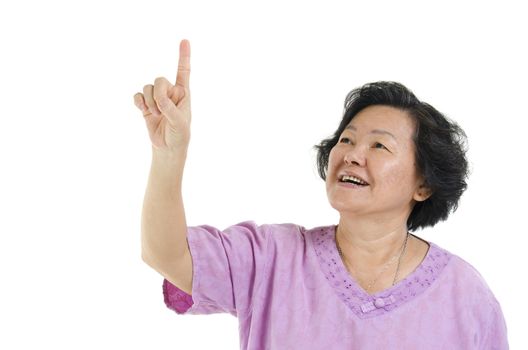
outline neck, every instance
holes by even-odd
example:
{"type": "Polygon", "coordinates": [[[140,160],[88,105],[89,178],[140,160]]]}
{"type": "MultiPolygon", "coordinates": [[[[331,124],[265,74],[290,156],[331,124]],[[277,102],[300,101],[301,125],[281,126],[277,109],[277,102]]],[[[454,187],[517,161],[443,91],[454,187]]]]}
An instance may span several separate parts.
{"type": "Polygon", "coordinates": [[[336,233],[336,239],[346,260],[351,265],[366,271],[380,267],[401,251],[404,242],[407,236],[407,228],[405,222],[381,222],[358,218],[349,218],[341,216],[336,233]]]}

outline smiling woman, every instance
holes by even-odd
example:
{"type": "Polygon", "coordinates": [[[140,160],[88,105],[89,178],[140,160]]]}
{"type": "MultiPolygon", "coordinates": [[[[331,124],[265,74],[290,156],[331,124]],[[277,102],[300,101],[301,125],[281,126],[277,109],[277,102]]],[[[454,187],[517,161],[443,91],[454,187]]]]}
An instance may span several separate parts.
{"type": "Polygon", "coordinates": [[[332,137],[318,144],[318,167],[321,178],[326,181],[327,194],[332,207],[342,213],[336,236],[336,244],[347,269],[368,293],[379,292],[394,285],[400,276],[405,277],[417,268],[426,256],[429,246],[424,240],[408,235],[409,230],[431,226],[446,218],[449,211],[455,209],[459,199],[466,187],[467,163],[465,156],[465,134],[455,123],[451,122],[431,106],[421,102],[403,85],[393,82],[375,82],[350,92],[345,102],[346,111],[340,125],[332,137]],[[343,178],[346,174],[362,182],[362,186],[343,183],[343,178]],[[423,169],[436,169],[436,173],[447,173],[447,177],[441,180],[423,169]],[[399,256],[393,278],[386,272],[399,256]],[[432,150],[424,156],[417,150],[432,150]],[[373,248],[377,253],[365,253],[373,248]],[[423,137],[434,134],[438,137],[423,137]],[[444,157],[446,152],[453,156],[444,157]],[[351,189],[344,192],[343,187],[351,189]]]}
{"type": "Polygon", "coordinates": [[[403,151],[406,156],[404,168],[419,174],[424,182],[420,192],[424,195],[435,193],[428,201],[417,200],[408,219],[408,225],[410,230],[432,226],[448,217],[449,213],[456,210],[460,198],[467,186],[468,165],[466,158],[466,137],[464,131],[455,123],[450,121],[430,105],[420,101],[404,86],[395,82],[375,82],[351,91],[345,99],[345,113],[339,127],[331,138],[324,140],[317,146],[318,152],[317,162],[319,174],[325,181],[331,151],[335,147],[342,149],[337,142],[349,143],[357,133],[356,123],[364,123],[365,115],[373,117],[368,123],[385,126],[395,131],[373,129],[369,132],[374,141],[376,136],[381,144],[373,147],[384,149],[398,158],[403,151]],[[399,140],[395,135],[399,135],[399,140]]]}
{"type": "Polygon", "coordinates": [[[469,263],[447,250],[412,233],[415,229],[433,226],[454,211],[466,187],[467,167],[464,132],[430,105],[419,100],[403,85],[393,82],[375,82],[353,90],[347,96],[342,121],[333,135],[316,146],[318,172],[325,182],[329,202],[340,214],[339,223],[309,228],[291,223],[258,225],[252,221],[244,221],[221,230],[208,225],[187,226],[181,195],[181,182],[190,132],[190,96],[188,83],[190,68],[190,48],[188,42],[181,41],[178,77],[174,86],[162,77],[135,95],[135,102],[145,117],[153,145],[153,161],[143,210],[142,233],[143,260],[163,276],[163,292],[166,305],[179,314],[229,313],[239,319],[241,349],[508,349],[506,326],[500,305],[482,277],[469,263]]]}

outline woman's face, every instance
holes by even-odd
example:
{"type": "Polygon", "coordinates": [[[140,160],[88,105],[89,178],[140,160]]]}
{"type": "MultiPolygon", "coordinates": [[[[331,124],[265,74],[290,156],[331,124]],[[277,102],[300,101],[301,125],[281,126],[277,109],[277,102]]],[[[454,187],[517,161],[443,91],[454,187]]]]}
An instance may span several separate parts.
{"type": "Polygon", "coordinates": [[[410,213],[414,204],[414,200],[423,200],[427,198],[422,195],[428,191],[420,187],[422,181],[416,170],[415,161],[415,147],[412,139],[415,129],[414,122],[406,112],[392,107],[380,105],[374,105],[361,110],[352,120],[340,136],[338,142],[330,151],[326,185],[327,195],[331,205],[342,214],[350,213],[364,215],[388,215],[393,218],[394,214],[406,219],[410,213]],[[368,185],[357,185],[341,182],[341,176],[346,173],[356,176],[365,181],[368,185]]]}

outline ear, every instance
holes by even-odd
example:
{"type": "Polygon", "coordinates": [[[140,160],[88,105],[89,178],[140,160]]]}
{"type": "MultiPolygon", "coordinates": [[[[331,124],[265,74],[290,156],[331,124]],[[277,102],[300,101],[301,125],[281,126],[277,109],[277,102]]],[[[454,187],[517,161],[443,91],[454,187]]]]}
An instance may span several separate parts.
{"type": "Polygon", "coordinates": [[[424,201],[429,198],[432,194],[432,190],[424,184],[421,184],[415,192],[413,196],[413,199],[420,202],[423,201],[424,201]]]}

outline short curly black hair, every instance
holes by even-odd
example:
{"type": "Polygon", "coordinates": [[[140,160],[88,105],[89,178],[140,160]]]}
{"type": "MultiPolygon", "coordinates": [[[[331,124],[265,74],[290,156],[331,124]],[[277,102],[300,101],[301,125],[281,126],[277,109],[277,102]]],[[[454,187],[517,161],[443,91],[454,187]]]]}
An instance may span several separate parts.
{"type": "Polygon", "coordinates": [[[320,177],[325,181],[327,172],[330,151],[337,143],[340,136],[346,127],[359,111],[371,105],[381,105],[390,106],[405,111],[415,122],[416,127],[413,139],[415,146],[415,160],[418,172],[424,177],[425,185],[432,190],[432,194],[427,200],[415,203],[412,211],[407,220],[407,229],[411,231],[429,226],[433,226],[441,220],[446,220],[450,213],[455,211],[458,207],[459,199],[467,187],[466,180],[469,174],[468,162],[466,157],[467,147],[467,139],[465,133],[458,124],[446,117],[430,105],[421,101],[407,88],[398,82],[386,81],[381,81],[366,84],[349,92],[346,97],[344,115],[338,128],[333,135],[313,147],[317,150],[317,166],[320,177]]]}

